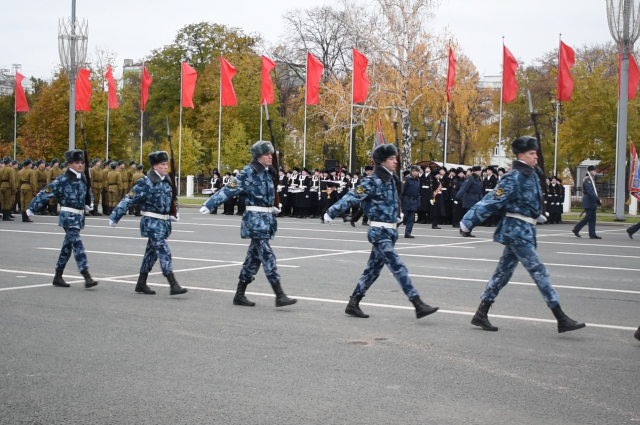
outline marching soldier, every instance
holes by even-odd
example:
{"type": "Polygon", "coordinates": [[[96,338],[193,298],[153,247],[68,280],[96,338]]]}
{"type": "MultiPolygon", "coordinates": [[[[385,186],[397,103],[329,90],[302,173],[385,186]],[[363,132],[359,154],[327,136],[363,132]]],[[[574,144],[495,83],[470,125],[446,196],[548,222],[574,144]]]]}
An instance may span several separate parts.
{"type": "Polygon", "coordinates": [[[121,198],[122,198],[123,186],[122,177],[122,173],[116,169],[117,167],[117,162],[110,162],[110,170],[107,177],[108,191],[108,209],[107,213],[109,216],[121,198]]]}
{"type": "Polygon", "coordinates": [[[109,225],[114,228],[132,204],[138,204],[142,210],[143,217],[140,222],[141,236],[149,238],[140,270],[140,274],[134,292],[151,295],[156,293],[147,286],[148,273],[152,270],[155,263],[159,258],[163,275],[167,278],[170,285],[170,295],[185,294],[188,288],[182,288],[176,280],[173,272],[171,254],[166,239],[170,236],[172,228],[171,222],[178,221],[179,217],[170,216],[172,196],[172,187],[168,175],[168,153],[164,151],[159,151],[149,154],[148,158],[151,168],[145,177],[138,180],[127,195],[118,204],[110,216],[109,225]]]}
{"type": "Polygon", "coordinates": [[[103,165],[102,174],[102,195],[103,215],[109,215],[109,190],[108,175],[111,170],[110,164],[112,163],[112,160],[106,159],[103,165]]]}
{"type": "Polygon", "coordinates": [[[106,203],[106,199],[101,198],[103,191],[103,178],[104,174],[101,168],[102,163],[100,158],[94,158],[91,169],[92,189],[94,200],[94,208],[91,212],[91,215],[96,216],[102,216],[102,214],[98,212],[98,207],[102,200],[103,210],[104,212],[104,204],[106,203]]]}
{"type": "Polygon", "coordinates": [[[229,197],[238,196],[243,198],[247,207],[242,219],[241,234],[242,239],[252,239],[239,277],[239,281],[236,293],[233,300],[233,305],[250,306],[255,306],[255,303],[248,300],[245,295],[246,288],[254,279],[262,263],[266,276],[273,289],[276,296],[275,305],[279,307],[295,304],[298,300],[287,297],[281,287],[279,274],[277,273],[276,258],[269,244],[269,240],[274,238],[277,228],[277,221],[274,215],[281,211],[274,205],[275,199],[275,189],[273,182],[277,172],[272,165],[273,145],[266,141],[258,141],[250,148],[253,159],[226,187],[208,199],[200,210],[202,214],[209,214],[212,209],[216,208],[229,197]]]}
{"type": "MultiPolygon", "coordinates": [[[[127,175],[127,186],[125,190],[127,190],[132,187],[136,183],[133,179],[133,175],[137,172],[136,168],[136,164],[135,160],[131,160],[129,163],[129,167],[126,171],[127,175]]],[[[129,215],[135,215],[135,207],[131,207],[129,211],[128,212],[129,215]]]]}
{"type": "Polygon", "coordinates": [[[17,189],[14,175],[14,171],[11,165],[11,158],[7,156],[2,162],[4,166],[0,171],[0,204],[2,211],[2,221],[11,221],[15,220],[11,216],[11,209],[14,197],[17,189]]]}
{"type": "Polygon", "coordinates": [[[415,238],[412,234],[412,231],[416,212],[420,202],[420,184],[418,180],[418,176],[420,171],[420,167],[414,164],[411,168],[410,173],[404,179],[402,184],[401,203],[404,216],[404,221],[405,229],[404,238],[415,238]]]}
{"type": "MultiPolygon", "coordinates": [[[[21,164],[19,164],[17,160],[13,160],[11,164],[13,170],[14,180],[14,184],[16,188],[16,192],[14,197],[12,209],[12,213],[18,214],[18,209],[21,208],[20,203],[20,182],[18,177],[18,173],[21,168],[21,164]]],[[[11,218],[14,218],[11,214],[11,218]]]]}
{"type": "Polygon", "coordinates": [[[32,222],[32,221],[27,214],[26,211],[31,202],[36,191],[37,183],[35,172],[32,168],[33,164],[30,158],[26,158],[23,162],[23,169],[18,173],[18,177],[20,184],[20,188],[21,196],[20,200],[21,208],[22,222],[32,222]]]}
{"type": "Polygon", "coordinates": [[[79,270],[85,280],[85,288],[95,287],[99,283],[93,280],[88,269],[89,265],[80,235],[80,231],[84,228],[85,218],[85,212],[89,212],[93,207],[93,201],[90,206],[86,206],[87,184],[86,179],[82,171],[84,163],[84,153],[80,150],[65,151],[65,159],[68,164],[68,169],[63,175],[46,186],[44,190],[41,190],[29,205],[26,214],[30,216],[48,202],[50,198],[55,197],[61,206],[59,218],[59,226],[63,227],[66,235],[63,244],[55,269],[55,275],[53,285],[59,287],[69,287],[70,285],[63,280],[63,272],[70,257],[73,252],[79,270]]]}
{"type": "Polygon", "coordinates": [[[598,196],[593,178],[597,173],[596,167],[592,165],[589,166],[587,176],[582,180],[583,196],[583,208],[585,212],[585,218],[576,224],[572,231],[576,237],[581,238],[579,232],[587,223],[588,225],[589,235],[590,239],[603,239],[596,234],[596,208],[602,204],[598,196]]]}
{"type": "MultiPolygon", "coordinates": [[[[37,168],[35,172],[37,184],[36,185],[36,190],[34,194],[42,190],[47,184],[47,173],[45,169],[46,168],[46,164],[44,160],[41,159],[37,161],[37,168]]],[[[46,203],[40,210],[35,212],[39,215],[48,215],[49,212],[46,203]]]]}
{"type": "Polygon", "coordinates": [[[376,165],[372,176],[366,177],[354,192],[349,192],[337,204],[330,208],[324,216],[324,222],[329,223],[342,212],[359,203],[372,220],[368,232],[368,238],[372,245],[372,250],[366,269],[360,278],[346,308],[345,313],[352,316],[363,318],[370,317],[362,311],[359,304],[367,291],[379,276],[382,269],[386,264],[415,308],[417,318],[421,318],[436,312],[438,308],[429,306],[422,301],[412,284],[406,268],[393,247],[398,239],[397,224],[403,220],[399,217],[398,202],[398,195],[394,171],[397,165],[397,158],[398,152],[393,144],[381,144],[373,150],[373,160],[376,165]]]}

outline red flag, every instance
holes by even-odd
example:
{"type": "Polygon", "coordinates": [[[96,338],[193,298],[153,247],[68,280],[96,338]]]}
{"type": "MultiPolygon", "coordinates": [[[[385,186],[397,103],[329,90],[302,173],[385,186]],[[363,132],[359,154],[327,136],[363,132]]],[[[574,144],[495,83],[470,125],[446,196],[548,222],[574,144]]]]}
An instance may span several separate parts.
{"type": "Polygon", "coordinates": [[[366,102],[368,89],[370,84],[367,76],[366,71],[368,60],[364,55],[354,48],[353,51],[353,103],[359,103],[366,102]]]}
{"type": "Polygon", "coordinates": [[[24,76],[16,72],[15,79],[15,112],[29,112],[29,108],[25,93],[21,83],[24,78],[24,76]]]}
{"type": "Polygon", "coordinates": [[[91,111],[90,106],[90,100],[92,92],[90,78],[90,71],[86,69],[80,69],[77,76],[75,86],[76,84],[75,93],[75,111],[91,111]]]}
{"type": "Polygon", "coordinates": [[[317,105],[319,102],[319,84],[324,68],[322,63],[309,52],[307,55],[307,100],[306,98],[307,105],[317,105]]]}
{"type": "Polygon", "coordinates": [[[560,101],[570,101],[574,86],[574,82],[569,69],[575,64],[575,54],[574,50],[562,42],[560,42],[559,64],[557,85],[558,83],[557,92],[557,99],[560,101]]]}
{"type": "Polygon", "coordinates": [[[119,106],[116,89],[114,78],[112,72],[111,66],[109,64],[108,67],[107,72],[105,76],[107,80],[108,84],[108,109],[115,109],[119,106]]]}
{"type": "Polygon", "coordinates": [[[233,77],[236,75],[237,71],[233,66],[222,57],[221,58],[221,106],[237,106],[237,101],[234,88],[232,82],[233,77]]]}
{"type": "Polygon", "coordinates": [[[450,102],[451,91],[454,86],[455,82],[455,75],[456,57],[451,47],[450,46],[449,53],[448,65],[447,88],[447,102],[450,102]]]}
{"type": "Polygon", "coordinates": [[[149,95],[149,88],[152,82],[152,78],[145,67],[143,66],[142,76],[141,81],[141,111],[145,111],[146,105],[149,95]]]}
{"type": "Polygon", "coordinates": [[[271,60],[265,56],[262,56],[262,69],[261,92],[261,105],[268,104],[273,104],[274,100],[274,96],[273,83],[271,79],[270,72],[276,67],[276,63],[271,60]]]}
{"type": "Polygon", "coordinates": [[[189,66],[186,62],[182,62],[182,92],[181,107],[187,107],[194,108],[193,99],[193,95],[195,88],[197,78],[197,74],[196,70],[189,66]]]}
{"type": "MultiPolygon", "coordinates": [[[[637,93],[638,87],[640,80],[640,72],[637,64],[632,54],[629,54],[629,70],[628,93],[628,99],[630,100],[635,98],[637,93]]],[[[618,99],[620,96],[620,89],[622,64],[622,53],[619,56],[619,88],[618,99]]]]}
{"type": "Polygon", "coordinates": [[[507,103],[512,102],[517,96],[518,85],[516,77],[516,71],[518,67],[518,62],[511,52],[503,44],[503,70],[502,93],[502,102],[507,103]]]}

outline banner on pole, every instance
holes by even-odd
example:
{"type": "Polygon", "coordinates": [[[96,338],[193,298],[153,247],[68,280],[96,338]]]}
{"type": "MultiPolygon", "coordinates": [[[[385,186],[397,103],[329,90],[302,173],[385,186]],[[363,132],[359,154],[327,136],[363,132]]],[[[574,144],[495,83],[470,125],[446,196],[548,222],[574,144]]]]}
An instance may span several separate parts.
{"type": "Polygon", "coordinates": [[[75,111],[91,111],[90,102],[92,91],[90,77],[90,71],[86,69],[80,69],[77,76],[76,81],[75,104],[75,111]]]}
{"type": "Polygon", "coordinates": [[[225,59],[221,56],[221,106],[237,106],[237,101],[235,92],[232,81],[237,72],[236,68],[235,68],[225,59]]]}
{"type": "Polygon", "coordinates": [[[516,99],[518,89],[518,85],[516,77],[516,73],[518,66],[518,62],[511,52],[509,51],[507,47],[503,45],[503,66],[502,89],[502,103],[509,103],[516,99]]]}
{"type": "Polygon", "coordinates": [[[455,84],[456,69],[456,64],[457,60],[453,50],[450,46],[449,51],[448,64],[447,87],[447,102],[451,102],[451,91],[455,84]]]}
{"type": "Polygon", "coordinates": [[[637,152],[633,143],[630,143],[630,160],[631,167],[630,174],[629,187],[630,195],[635,197],[636,199],[640,201],[640,161],[639,163],[637,152]]]}
{"type": "Polygon", "coordinates": [[[575,53],[573,49],[561,41],[560,46],[557,83],[557,100],[562,101],[570,101],[574,85],[574,81],[570,72],[571,67],[575,64],[575,53]]]}
{"type": "Polygon", "coordinates": [[[317,105],[319,102],[319,85],[324,68],[322,63],[309,52],[307,55],[307,105],[317,105]]]}
{"type": "Polygon", "coordinates": [[[271,78],[270,73],[276,66],[275,62],[265,56],[262,56],[261,89],[261,101],[260,105],[269,104],[273,104],[274,100],[274,94],[273,83],[271,78]]]}
{"type": "Polygon", "coordinates": [[[107,81],[108,85],[108,109],[115,109],[119,107],[119,104],[116,89],[115,81],[113,75],[112,70],[110,65],[108,65],[107,73],[106,73],[105,77],[107,81]]]}
{"type": "Polygon", "coordinates": [[[373,149],[374,149],[380,145],[384,144],[388,144],[382,130],[381,124],[381,120],[379,119],[377,124],[376,131],[374,139],[374,144],[373,149]]]}
{"type": "Polygon", "coordinates": [[[24,78],[22,74],[16,72],[15,79],[15,97],[16,95],[15,104],[15,112],[29,112],[29,108],[25,93],[21,83],[24,78]]]}
{"type": "Polygon", "coordinates": [[[182,92],[181,107],[186,108],[188,107],[194,109],[193,96],[195,88],[197,77],[197,71],[190,66],[186,62],[182,62],[182,92]]]}
{"type": "Polygon", "coordinates": [[[370,84],[366,71],[368,63],[368,59],[364,55],[354,48],[353,51],[353,78],[352,82],[353,86],[353,103],[361,103],[366,102],[368,89],[370,84]]]}
{"type": "Polygon", "coordinates": [[[146,111],[146,104],[148,100],[149,94],[149,89],[152,82],[152,78],[145,67],[143,66],[142,76],[141,81],[141,111],[146,111]]]}

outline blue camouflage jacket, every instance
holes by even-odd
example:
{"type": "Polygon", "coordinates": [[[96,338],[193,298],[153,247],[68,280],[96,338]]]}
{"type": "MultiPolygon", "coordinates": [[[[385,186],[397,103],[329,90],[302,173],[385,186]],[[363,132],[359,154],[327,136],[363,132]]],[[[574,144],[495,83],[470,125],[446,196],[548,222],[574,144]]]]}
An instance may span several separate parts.
{"type": "MultiPolygon", "coordinates": [[[[353,191],[348,192],[343,198],[329,209],[327,213],[332,219],[348,209],[360,204],[366,216],[372,221],[391,223],[397,223],[399,210],[398,204],[397,177],[380,165],[376,165],[373,174],[364,178],[359,186],[353,191]]],[[[368,241],[374,243],[391,240],[394,244],[398,237],[398,233],[396,227],[391,228],[370,226],[368,230],[368,241]]]]}
{"type": "MultiPolygon", "coordinates": [[[[480,224],[492,214],[501,213],[516,213],[536,219],[540,216],[542,209],[542,192],[538,176],[535,169],[520,161],[513,161],[512,170],[505,174],[494,191],[489,193],[479,202],[472,207],[463,218],[462,222],[469,230],[480,224]]],[[[536,226],[514,217],[502,217],[497,226],[494,236],[494,241],[508,245],[519,246],[536,245],[536,226]]]]}
{"type": "MultiPolygon", "coordinates": [[[[137,204],[143,212],[149,212],[164,215],[169,215],[171,207],[172,189],[168,174],[163,180],[155,170],[150,169],[145,177],[139,179],[129,192],[118,204],[110,216],[111,220],[117,223],[123,216],[129,208],[131,204],[137,204]]],[[[143,216],[140,223],[140,227],[141,237],[167,238],[170,236],[172,228],[170,221],[147,216],[143,216]]]]}
{"type": "MultiPolygon", "coordinates": [[[[86,179],[82,172],[79,179],[73,170],[68,169],[65,173],[61,175],[42,189],[31,202],[28,208],[34,212],[40,210],[51,198],[55,198],[62,207],[66,207],[84,211],[87,190],[86,179]]],[[[85,219],[84,214],[77,214],[65,211],[61,211],[59,215],[58,223],[62,228],[84,229],[85,219]]],[[[93,194],[90,190],[91,199],[93,204],[93,194]]]]}
{"type": "MultiPolygon", "coordinates": [[[[210,211],[222,204],[228,199],[238,195],[246,206],[267,207],[274,207],[275,197],[275,191],[273,183],[273,177],[278,175],[274,167],[267,168],[257,160],[253,160],[242,169],[239,174],[235,177],[224,187],[213,195],[204,204],[210,211]]],[[[246,210],[243,214],[241,229],[241,237],[245,239],[251,238],[262,239],[273,239],[277,230],[277,222],[273,212],[259,212],[246,210]]]]}

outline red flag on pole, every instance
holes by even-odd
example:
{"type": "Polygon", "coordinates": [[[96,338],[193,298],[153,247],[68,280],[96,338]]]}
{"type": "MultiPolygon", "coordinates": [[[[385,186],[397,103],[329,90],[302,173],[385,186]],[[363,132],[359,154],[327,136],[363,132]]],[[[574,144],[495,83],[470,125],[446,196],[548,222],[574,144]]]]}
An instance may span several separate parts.
{"type": "Polygon", "coordinates": [[[368,59],[355,48],[353,50],[353,103],[361,103],[366,101],[368,88],[370,83],[367,77],[366,70],[368,63],[368,59]]]}
{"type": "Polygon", "coordinates": [[[502,99],[502,103],[508,103],[514,101],[517,95],[518,85],[516,77],[516,73],[518,66],[518,62],[511,52],[503,44],[503,64],[502,99]]]}
{"type": "Polygon", "coordinates": [[[261,105],[268,104],[273,104],[274,100],[274,96],[273,83],[271,79],[270,72],[276,67],[276,63],[271,60],[265,56],[262,56],[262,69],[261,92],[261,105]]]}
{"type": "Polygon", "coordinates": [[[29,108],[25,93],[21,83],[24,78],[22,74],[16,72],[15,79],[15,112],[29,112],[29,108]]]}
{"type": "Polygon", "coordinates": [[[90,79],[90,71],[86,69],[79,69],[78,75],[76,79],[75,100],[75,111],[91,111],[90,106],[90,100],[92,92],[91,84],[90,79]]]}
{"type": "Polygon", "coordinates": [[[197,74],[196,70],[189,66],[186,62],[182,62],[182,92],[181,107],[187,107],[194,108],[193,99],[193,95],[195,88],[197,78],[197,74]]]}
{"type": "Polygon", "coordinates": [[[307,105],[317,105],[319,102],[319,84],[324,68],[323,64],[316,58],[311,54],[311,53],[307,53],[307,105]]]}
{"type": "Polygon", "coordinates": [[[455,77],[456,73],[455,71],[456,61],[456,57],[454,53],[452,48],[450,46],[449,53],[448,65],[447,86],[447,102],[450,102],[451,91],[454,86],[455,82],[455,77]]]}
{"type": "MultiPolygon", "coordinates": [[[[630,100],[635,98],[637,93],[638,87],[640,80],[640,71],[636,62],[633,55],[629,53],[629,71],[628,94],[628,99],[630,100]]],[[[619,56],[619,88],[618,99],[620,96],[621,71],[622,67],[622,53],[619,56]]]]}
{"type": "Polygon", "coordinates": [[[119,105],[114,78],[112,72],[111,66],[109,64],[108,67],[107,72],[105,76],[107,80],[108,86],[108,109],[116,109],[119,105]]]}
{"type": "Polygon", "coordinates": [[[561,41],[560,43],[559,64],[558,68],[557,93],[557,100],[562,101],[570,101],[574,86],[574,82],[569,69],[575,64],[575,51],[561,41]]]}
{"type": "Polygon", "coordinates": [[[143,66],[142,76],[141,81],[141,110],[144,111],[146,110],[146,104],[148,100],[149,94],[149,89],[152,82],[152,78],[145,67],[143,66]]]}
{"type": "Polygon", "coordinates": [[[234,88],[232,82],[233,77],[236,75],[237,71],[233,66],[222,57],[221,58],[221,106],[237,106],[237,101],[234,88]]]}

